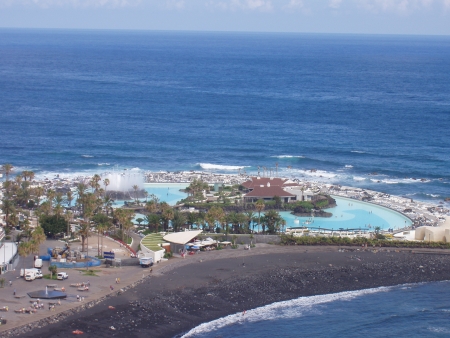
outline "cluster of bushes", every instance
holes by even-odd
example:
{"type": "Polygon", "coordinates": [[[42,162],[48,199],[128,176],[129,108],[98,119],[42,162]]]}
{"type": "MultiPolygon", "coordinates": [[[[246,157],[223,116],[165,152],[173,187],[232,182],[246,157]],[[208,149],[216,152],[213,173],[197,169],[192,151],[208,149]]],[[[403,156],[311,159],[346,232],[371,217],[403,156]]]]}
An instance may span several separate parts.
{"type": "Polygon", "coordinates": [[[431,248],[450,249],[450,243],[440,242],[425,242],[403,241],[380,239],[370,239],[361,237],[352,239],[347,237],[341,237],[333,236],[329,237],[321,236],[317,237],[307,236],[300,236],[300,237],[289,235],[281,235],[281,245],[334,245],[357,246],[361,246],[366,243],[369,246],[407,248],[431,248]]]}

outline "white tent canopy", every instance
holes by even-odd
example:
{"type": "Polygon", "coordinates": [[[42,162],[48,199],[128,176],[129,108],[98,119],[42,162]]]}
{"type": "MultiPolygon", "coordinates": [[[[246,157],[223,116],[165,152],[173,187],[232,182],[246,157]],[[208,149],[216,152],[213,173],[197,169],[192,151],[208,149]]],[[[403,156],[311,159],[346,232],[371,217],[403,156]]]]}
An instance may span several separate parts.
{"type": "Polygon", "coordinates": [[[198,236],[203,231],[201,230],[197,230],[193,231],[188,231],[173,233],[164,236],[163,239],[168,242],[178,244],[183,244],[183,245],[189,242],[194,238],[198,236]]]}

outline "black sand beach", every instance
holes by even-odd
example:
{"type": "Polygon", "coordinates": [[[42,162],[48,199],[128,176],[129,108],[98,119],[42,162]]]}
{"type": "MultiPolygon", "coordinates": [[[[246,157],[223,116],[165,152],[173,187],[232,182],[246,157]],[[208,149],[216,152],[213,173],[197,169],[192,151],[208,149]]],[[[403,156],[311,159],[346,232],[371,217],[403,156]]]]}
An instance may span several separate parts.
{"type": "Polygon", "coordinates": [[[26,337],[66,337],[77,329],[83,331],[85,337],[173,337],[198,325],[230,314],[276,302],[306,296],[410,283],[450,280],[450,252],[442,250],[425,250],[371,249],[364,251],[353,248],[343,249],[336,247],[287,247],[266,245],[249,251],[232,249],[203,253],[183,259],[177,259],[162,269],[157,269],[140,284],[118,296],[110,297],[95,306],[71,315],[62,315],[50,325],[35,324],[31,327],[15,329],[9,333],[26,337]]]}

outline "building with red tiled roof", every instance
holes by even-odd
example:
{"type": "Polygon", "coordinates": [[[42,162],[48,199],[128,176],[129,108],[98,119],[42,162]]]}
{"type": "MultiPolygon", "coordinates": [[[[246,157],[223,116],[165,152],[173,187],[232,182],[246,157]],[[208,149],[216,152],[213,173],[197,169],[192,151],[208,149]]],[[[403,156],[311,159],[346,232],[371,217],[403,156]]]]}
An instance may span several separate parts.
{"type": "Polygon", "coordinates": [[[299,186],[294,182],[293,182],[288,179],[275,178],[257,177],[253,177],[249,180],[241,184],[249,191],[244,195],[244,200],[247,202],[254,202],[260,199],[268,200],[272,200],[276,196],[280,197],[285,203],[297,200],[297,195],[288,192],[283,189],[286,187],[299,186]]]}

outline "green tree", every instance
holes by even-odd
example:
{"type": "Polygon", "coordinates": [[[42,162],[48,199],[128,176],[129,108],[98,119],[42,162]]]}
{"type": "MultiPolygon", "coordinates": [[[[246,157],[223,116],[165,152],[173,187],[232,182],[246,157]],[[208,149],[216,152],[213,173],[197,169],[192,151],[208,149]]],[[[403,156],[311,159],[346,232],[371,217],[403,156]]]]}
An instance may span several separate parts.
{"type": "Polygon", "coordinates": [[[145,221],[147,222],[149,230],[152,231],[157,232],[159,227],[161,223],[161,219],[159,215],[157,214],[153,214],[147,214],[145,217],[145,221]]]}
{"type": "Polygon", "coordinates": [[[260,199],[255,203],[255,207],[258,212],[258,224],[261,225],[261,212],[265,209],[265,205],[264,200],[260,199]]]}
{"type": "Polygon", "coordinates": [[[199,214],[195,212],[191,212],[187,214],[187,222],[190,226],[191,229],[192,227],[192,226],[198,222],[199,218],[199,214]]]}
{"type": "Polygon", "coordinates": [[[226,216],[222,208],[218,206],[213,206],[213,207],[209,209],[205,216],[205,219],[208,224],[210,229],[214,230],[216,228],[217,224],[221,224],[226,221],[226,216]]]}
{"type": "Polygon", "coordinates": [[[64,233],[66,230],[68,226],[68,222],[64,217],[60,217],[57,215],[46,215],[44,214],[40,216],[39,221],[42,228],[44,232],[47,237],[53,237],[58,234],[60,233],[64,233]]]}
{"type": "Polygon", "coordinates": [[[174,213],[173,209],[169,206],[170,207],[166,208],[162,211],[161,218],[163,221],[163,223],[164,231],[168,231],[169,223],[174,217],[174,213]]]}
{"type": "Polygon", "coordinates": [[[281,217],[277,211],[273,210],[269,210],[265,213],[264,217],[264,221],[262,225],[263,227],[263,234],[265,231],[265,225],[267,225],[268,231],[268,232],[272,234],[276,233],[276,225],[280,223],[281,217]]]}
{"type": "MultiPolygon", "coordinates": [[[[21,242],[18,247],[18,252],[19,256],[24,258],[28,256],[31,252],[31,244],[28,242],[21,242]]],[[[25,260],[22,261],[25,263],[25,260]]]]}
{"type": "Polygon", "coordinates": [[[15,213],[16,209],[15,209],[13,201],[5,198],[2,201],[2,206],[1,208],[3,212],[5,215],[5,221],[7,226],[11,225],[10,224],[10,215],[15,213]]]}
{"type": "Polygon", "coordinates": [[[32,233],[30,242],[28,242],[30,246],[30,249],[32,253],[39,253],[39,247],[46,239],[46,237],[43,229],[41,226],[37,226],[32,233]]]}
{"type": "Polygon", "coordinates": [[[82,244],[82,252],[86,251],[85,250],[85,246],[86,240],[90,235],[90,224],[87,222],[86,221],[82,221],[78,230],[78,234],[81,238],[82,244]]]}
{"type": "Polygon", "coordinates": [[[186,225],[186,218],[185,214],[177,210],[174,212],[172,223],[173,228],[174,232],[177,232],[185,223],[186,225]]]}
{"type": "Polygon", "coordinates": [[[53,279],[53,275],[56,275],[57,273],[57,266],[55,265],[51,265],[48,267],[48,271],[49,270],[51,275],[51,279],[53,279]]]}
{"type": "Polygon", "coordinates": [[[139,188],[138,185],[133,185],[133,187],[132,187],[134,191],[135,201],[136,205],[138,202],[138,192],[139,188]]]}
{"type": "Polygon", "coordinates": [[[10,164],[5,164],[3,165],[2,166],[2,170],[5,174],[6,175],[6,179],[7,181],[9,180],[9,176],[11,173],[13,169],[13,166],[10,164]]]}
{"type": "Polygon", "coordinates": [[[283,207],[283,203],[280,197],[278,196],[274,196],[273,199],[275,203],[275,208],[278,209],[282,209],[283,207]]]}

